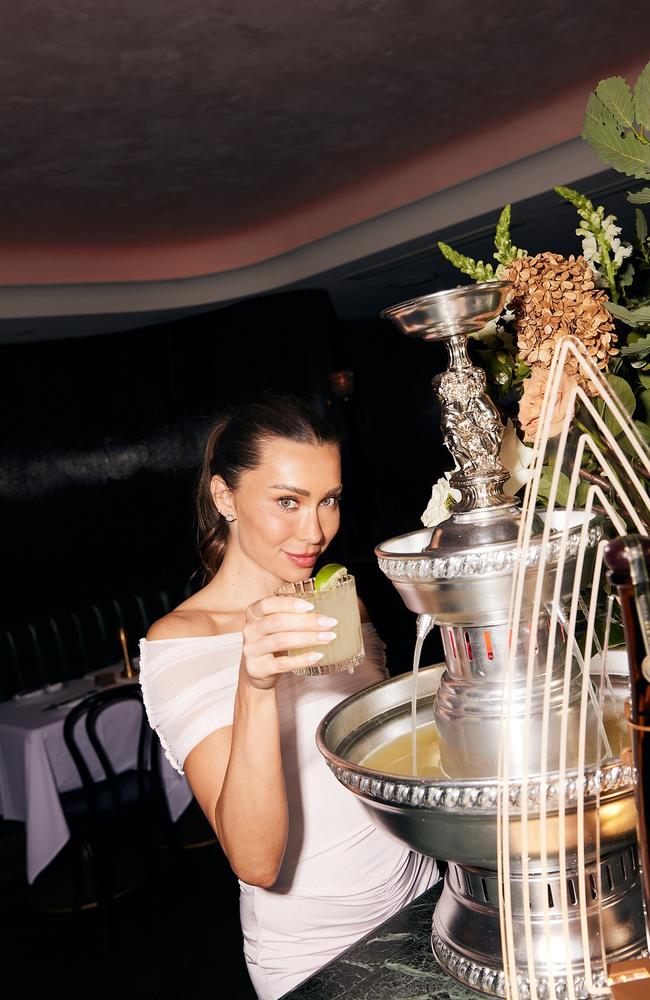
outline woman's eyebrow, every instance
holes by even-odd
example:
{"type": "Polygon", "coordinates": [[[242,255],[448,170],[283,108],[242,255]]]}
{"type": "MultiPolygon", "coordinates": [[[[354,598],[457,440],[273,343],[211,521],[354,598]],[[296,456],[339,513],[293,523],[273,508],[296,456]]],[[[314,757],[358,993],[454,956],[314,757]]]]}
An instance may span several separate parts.
{"type": "MultiPolygon", "coordinates": [[[[311,495],[310,491],[285,484],[273,484],[269,486],[269,488],[291,492],[306,497],[310,497],[311,495]]],[[[325,496],[340,494],[342,491],[342,486],[338,485],[331,490],[326,492],[325,496]]]]}
{"type": "Polygon", "coordinates": [[[288,485],[284,484],[272,484],[269,488],[273,489],[284,490],[288,492],[292,492],[302,496],[308,497],[312,496],[311,495],[310,491],[293,486],[288,485]]]}

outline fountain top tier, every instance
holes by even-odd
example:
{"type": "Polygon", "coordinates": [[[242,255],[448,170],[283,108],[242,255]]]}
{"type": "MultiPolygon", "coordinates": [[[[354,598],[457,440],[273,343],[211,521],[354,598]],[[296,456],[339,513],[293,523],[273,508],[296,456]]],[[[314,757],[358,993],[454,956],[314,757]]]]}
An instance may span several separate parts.
{"type": "MultiPolygon", "coordinates": [[[[511,285],[505,282],[491,282],[433,294],[392,307],[381,314],[408,335],[444,341],[449,355],[448,369],[433,380],[434,389],[441,403],[441,420],[444,440],[457,466],[450,477],[450,486],[460,491],[460,498],[455,506],[455,516],[473,510],[496,510],[514,505],[514,499],[502,491],[509,474],[499,457],[504,430],[498,411],[486,393],[485,371],[473,365],[467,354],[467,335],[480,330],[503,310],[511,285]]],[[[431,538],[430,547],[437,547],[437,538],[431,538]]],[[[503,531],[503,517],[499,531],[503,531]]]]}
{"type": "MultiPolygon", "coordinates": [[[[434,616],[439,623],[473,626],[503,624],[507,620],[513,571],[518,560],[524,558],[532,573],[541,558],[543,522],[537,517],[534,536],[525,553],[518,551],[520,512],[515,499],[503,492],[509,473],[499,458],[504,430],[498,411],[486,393],[485,372],[473,365],[467,353],[467,336],[480,330],[502,312],[512,285],[498,281],[452,289],[404,302],[381,313],[403,333],[425,339],[445,341],[449,358],[448,369],[434,378],[433,385],[441,404],[441,421],[444,440],[456,464],[448,483],[461,494],[450,517],[434,529],[419,530],[384,541],[375,550],[381,569],[394,584],[409,610],[434,616]]],[[[551,570],[565,544],[561,533],[554,534],[544,550],[546,566],[551,570]]],[[[581,519],[571,529],[566,546],[567,562],[576,554],[580,541],[581,519]]],[[[587,545],[592,549],[603,534],[595,518],[588,532],[587,545]]],[[[548,573],[548,587],[553,589],[552,575],[548,573]]]]}
{"type": "Polygon", "coordinates": [[[405,334],[428,340],[445,340],[459,335],[466,336],[479,331],[491,320],[500,314],[506,303],[512,284],[504,281],[491,281],[442,291],[403,302],[388,308],[381,313],[382,318],[390,320],[405,334]]]}

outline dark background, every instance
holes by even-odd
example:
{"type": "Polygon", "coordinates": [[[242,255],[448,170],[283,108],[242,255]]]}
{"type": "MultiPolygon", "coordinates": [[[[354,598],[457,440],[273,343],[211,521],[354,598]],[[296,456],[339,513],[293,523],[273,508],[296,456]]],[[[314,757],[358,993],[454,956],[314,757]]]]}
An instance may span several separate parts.
{"type": "MultiPolygon", "coordinates": [[[[121,333],[2,347],[2,421],[4,430],[0,472],[2,499],[3,627],[18,643],[23,664],[33,656],[33,622],[37,623],[43,660],[43,621],[60,631],[71,610],[83,620],[84,609],[141,594],[147,607],[138,620],[156,617],[166,609],[151,603],[147,596],[164,589],[172,606],[198,584],[193,495],[204,439],[223,406],[270,390],[292,392],[308,400],[344,432],[344,498],[341,531],[323,561],[340,561],[351,569],[380,633],[388,643],[391,672],[409,670],[416,621],[377,567],[373,546],[392,535],[417,529],[434,481],[451,462],[441,444],[437,406],[429,382],[446,363],[444,347],[406,338],[382,319],[338,321],[327,292],[306,289],[251,299],[215,311],[153,327],[121,333]],[[329,375],[343,369],[352,369],[355,389],[344,398],[333,393],[329,375]]],[[[110,662],[119,659],[118,630],[106,625],[108,647],[95,655],[110,662]]],[[[138,635],[129,633],[129,644],[136,653],[138,635]]],[[[80,672],[68,662],[64,673],[80,672]]]]}
{"type": "MultiPolygon", "coordinates": [[[[292,392],[308,400],[344,432],[344,498],[341,530],[324,560],[342,562],[356,574],[359,589],[387,646],[392,674],[410,669],[416,621],[376,565],[374,546],[392,536],[417,529],[433,483],[452,462],[441,442],[439,411],[430,382],[447,364],[444,346],[404,336],[378,315],[385,306],[468,281],[439,254],[432,234],[271,294],[137,328],[105,334],[96,333],[90,316],[85,337],[76,317],[66,340],[57,324],[56,339],[1,344],[0,535],[3,587],[0,616],[0,700],[20,688],[87,672],[120,659],[119,625],[125,626],[132,655],[149,623],[174,606],[198,585],[193,496],[205,436],[225,406],[270,390],[292,392]],[[353,372],[354,390],[344,397],[333,392],[331,374],[349,369],[353,372]]],[[[552,190],[513,205],[511,230],[516,243],[534,253],[550,248],[566,255],[580,252],[576,211],[552,190]]],[[[625,238],[634,238],[634,210],[626,194],[641,183],[606,170],[574,185],[618,217],[625,238]]],[[[497,211],[465,222],[461,232],[439,234],[455,247],[477,258],[491,260],[497,211]]],[[[422,662],[437,662],[443,655],[436,630],[427,640],[422,662]]]]}

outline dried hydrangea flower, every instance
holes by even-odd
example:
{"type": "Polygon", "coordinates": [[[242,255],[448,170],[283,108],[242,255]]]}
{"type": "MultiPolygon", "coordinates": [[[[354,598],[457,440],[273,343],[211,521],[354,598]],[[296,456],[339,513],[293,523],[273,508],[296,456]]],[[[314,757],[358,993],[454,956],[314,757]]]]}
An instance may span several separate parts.
{"type": "MultiPolygon", "coordinates": [[[[546,252],[513,261],[508,270],[508,279],[513,283],[512,302],[515,313],[514,326],[519,354],[522,361],[531,368],[549,368],[557,340],[564,334],[571,334],[581,341],[595,366],[602,371],[606,369],[612,356],[618,354],[616,333],[612,317],[605,307],[606,295],[602,290],[595,288],[594,275],[587,261],[582,256],[565,258],[558,254],[546,252]]],[[[596,391],[580,374],[577,358],[567,357],[566,372],[570,378],[577,378],[592,396],[596,391]]]]}

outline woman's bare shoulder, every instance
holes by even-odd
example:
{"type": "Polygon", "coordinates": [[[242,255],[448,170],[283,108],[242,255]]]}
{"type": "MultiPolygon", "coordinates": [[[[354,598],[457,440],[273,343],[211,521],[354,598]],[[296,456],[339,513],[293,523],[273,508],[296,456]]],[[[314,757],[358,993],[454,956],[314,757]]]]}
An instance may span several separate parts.
{"type": "Polygon", "coordinates": [[[215,621],[209,613],[200,609],[185,608],[181,606],[157,620],[150,627],[146,636],[146,640],[204,637],[220,634],[215,621]]]}

